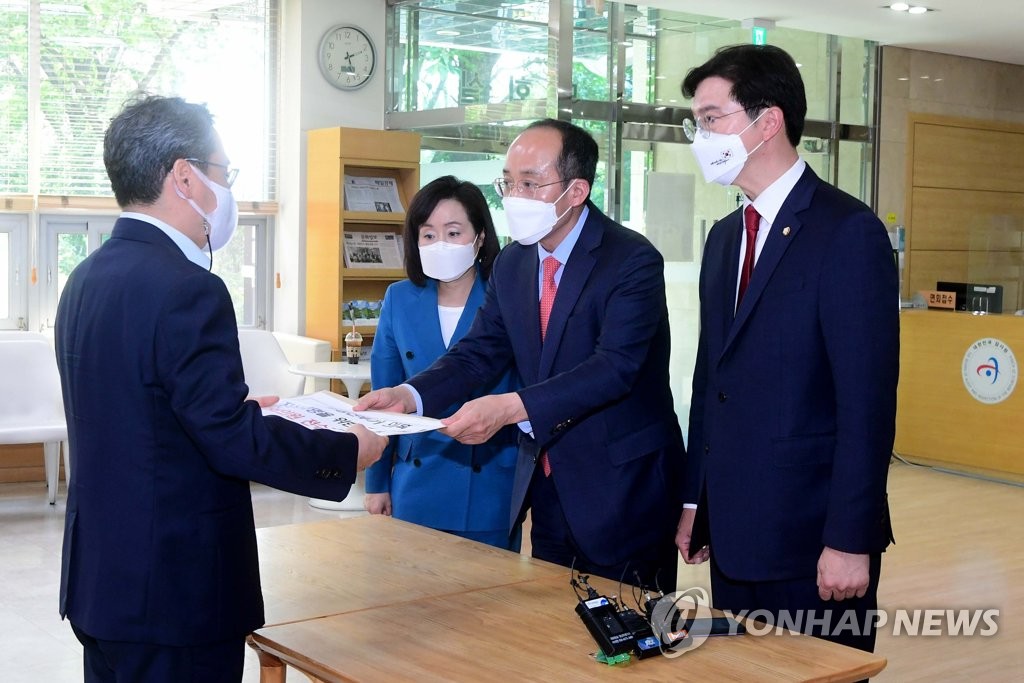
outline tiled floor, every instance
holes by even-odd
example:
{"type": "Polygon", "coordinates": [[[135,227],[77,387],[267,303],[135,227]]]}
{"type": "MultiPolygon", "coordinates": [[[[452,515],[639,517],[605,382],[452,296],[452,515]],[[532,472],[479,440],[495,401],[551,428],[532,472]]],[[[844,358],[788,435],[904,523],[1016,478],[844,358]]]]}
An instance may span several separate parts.
{"type": "MultiPolygon", "coordinates": [[[[0,484],[0,587],[0,661],[4,662],[3,683],[79,683],[82,679],[81,648],[68,623],[59,619],[58,608],[61,546],[66,495],[62,482],[56,506],[47,505],[45,483],[0,484]]],[[[342,513],[317,509],[308,504],[308,499],[254,484],[252,488],[256,526],[262,527],[321,520],[362,513],[342,513]]],[[[258,663],[254,654],[247,647],[244,683],[259,682],[258,663]]]]}

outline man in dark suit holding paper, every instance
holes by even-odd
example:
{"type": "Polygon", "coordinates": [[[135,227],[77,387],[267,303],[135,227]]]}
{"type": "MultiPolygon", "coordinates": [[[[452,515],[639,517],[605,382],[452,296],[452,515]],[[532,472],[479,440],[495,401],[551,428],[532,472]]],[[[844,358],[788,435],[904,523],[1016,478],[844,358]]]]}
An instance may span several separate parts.
{"type": "Polygon", "coordinates": [[[434,364],[399,387],[372,391],[357,407],[414,412],[420,399],[423,414],[431,415],[462,399],[513,363],[525,388],[511,393],[486,396],[468,402],[445,422],[447,434],[465,443],[482,443],[504,425],[519,425],[522,432],[513,491],[510,527],[531,508],[533,556],[608,578],[672,589],[676,580],[677,552],[673,540],[681,505],[681,475],[685,452],[669,386],[669,332],[662,257],[643,236],[608,219],[589,199],[598,157],[597,144],[585,130],[566,122],[547,119],[530,125],[509,147],[503,177],[497,180],[513,240],[495,260],[484,303],[467,335],[434,364]]]}
{"type": "Polygon", "coordinates": [[[676,542],[688,562],[711,560],[713,606],[730,611],[763,610],[777,619],[784,612],[817,615],[813,634],[872,651],[875,633],[864,622],[875,605],[881,553],[891,540],[885,484],[894,435],[899,346],[897,274],[886,229],[866,205],[820,180],[796,153],[806,114],[804,87],[794,59],[777,47],[745,45],[720,50],[710,61],[688,72],[682,92],[693,99],[694,121],[686,122],[694,153],[707,180],[743,190],[745,206],[718,222],[708,236],[700,277],[701,326],[691,403],[686,501],[676,542]],[[856,621],[856,627],[835,632],[843,617],[856,621]]]}
{"type": "Polygon", "coordinates": [[[308,429],[278,417],[264,417],[257,401],[247,400],[232,301],[222,280],[209,272],[212,251],[226,244],[235,227],[238,210],[229,188],[235,176],[205,107],[175,98],[147,97],[128,105],[111,123],[104,140],[104,160],[121,213],[108,240],[72,272],[58,306],[55,333],[72,460],[63,546],[60,609],[83,644],[86,683],[124,681],[217,683],[242,680],[245,635],[265,623],[249,480],[317,498],[344,499],[359,470],[376,461],[388,441],[357,426],[350,434],[308,429]]]}

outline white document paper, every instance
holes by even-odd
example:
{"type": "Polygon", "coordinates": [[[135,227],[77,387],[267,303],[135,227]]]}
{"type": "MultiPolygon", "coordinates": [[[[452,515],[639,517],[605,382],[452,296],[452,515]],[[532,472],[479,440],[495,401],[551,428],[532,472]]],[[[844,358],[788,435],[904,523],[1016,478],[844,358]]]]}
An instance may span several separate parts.
{"type": "Polygon", "coordinates": [[[403,268],[403,256],[399,237],[396,233],[382,232],[349,232],[345,231],[343,241],[346,266],[350,268],[382,268],[399,269],[403,268]]]}
{"type": "Polygon", "coordinates": [[[273,405],[262,409],[264,415],[275,415],[300,424],[310,429],[327,429],[339,432],[346,432],[354,424],[359,424],[378,435],[387,436],[418,433],[438,429],[444,426],[440,420],[413,415],[378,411],[364,411],[356,412],[352,408],[356,401],[329,391],[321,391],[314,393],[281,400],[273,405]]]}
{"type": "Polygon", "coordinates": [[[404,209],[398,192],[396,179],[389,177],[369,177],[345,175],[344,180],[344,194],[345,208],[350,211],[380,212],[403,213],[404,209]]]}

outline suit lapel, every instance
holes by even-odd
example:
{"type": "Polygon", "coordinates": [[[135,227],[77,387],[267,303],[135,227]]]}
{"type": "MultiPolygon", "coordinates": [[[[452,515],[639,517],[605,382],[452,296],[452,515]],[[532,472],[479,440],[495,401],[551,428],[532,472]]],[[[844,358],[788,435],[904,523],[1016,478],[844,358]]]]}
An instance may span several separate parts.
{"type": "Polygon", "coordinates": [[[493,285],[499,289],[498,297],[508,302],[511,313],[505,320],[505,325],[516,349],[517,363],[519,373],[527,385],[535,383],[538,378],[536,373],[540,362],[541,346],[539,320],[538,257],[536,247],[512,243],[504,248],[498,258],[492,275],[493,285]]]}
{"type": "Polygon", "coordinates": [[[477,270],[477,274],[452,338],[453,344],[467,333],[475,317],[477,311],[483,303],[485,296],[485,283],[480,276],[479,270],[477,270]]]}
{"type": "Polygon", "coordinates": [[[445,347],[441,334],[438,309],[438,303],[437,282],[428,278],[424,287],[415,288],[415,295],[411,300],[411,304],[406,312],[411,323],[410,329],[419,331],[416,337],[422,346],[419,350],[423,357],[435,358],[445,353],[445,347]]]}
{"type": "MultiPolygon", "coordinates": [[[[746,292],[738,308],[723,348],[723,356],[749,318],[773,273],[791,243],[797,236],[803,225],[797,216],[809,206],[819,180],[809,165],[783,204],[772,226],[765,244],[757,260],[746,292]]],[[[738,246],[733,252],[733,260],[738,264],[738,246]]]]}
{"type": "MultiPolygon", "coordinates": [[[[593,252],[600,244],[603,233],[603,225],[601,215],[592,205],[588,217],[564,267],[550,315],[545,339],[541,347],[540,363],[538,373],[539,378],[545,378],[550,375],[554,360],[570,314],[574,308],[596,263],[596,256],[593,252]]],[[[534,317],[537,321],[538,339],[539,341],[539,292],[537,293],[534,317]]]]}

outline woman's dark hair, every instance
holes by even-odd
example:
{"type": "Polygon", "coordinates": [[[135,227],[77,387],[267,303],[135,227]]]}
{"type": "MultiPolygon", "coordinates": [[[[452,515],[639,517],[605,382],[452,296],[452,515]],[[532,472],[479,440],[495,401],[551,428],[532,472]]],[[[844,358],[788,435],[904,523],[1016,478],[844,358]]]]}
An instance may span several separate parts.
{"type": "Polygon", "coordinates": [[[710,77],[716,76],[732,83],[731,95],[751,116],[755,116],[763,109],[774,106],[779,107],[784,115],[787,137],[794,148],[798,145],[803,132],[807,108],[805,90],[800,71],[792,57],[785,51],[775,46],[743,44],[721,48],[705,63],[690,70],[683,80],[681,89],[684,96],[692,99],[700,83],[710,77]]]}
{"type": "Polygon", "coordinates": [[[415,284],[422,287],[426,284],[427,278],[422,269],[418,244],[420,227],[425,223],[441,201],[451,199],[458,201],[463,207],[476,235],[484,234],[483,243],[477,255],[481,276],[485,280],[489,277],[494,260],[500,249],[491,214],[484,196],[479,187],[467,181],[462,181],[451,175],[436,178],[419,190],[413,198],[406,216],[404,231],[404,250],[405,266],[408,278],[415,284]]]}

